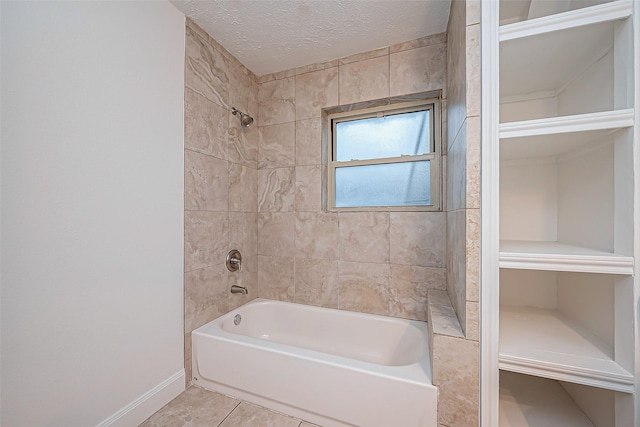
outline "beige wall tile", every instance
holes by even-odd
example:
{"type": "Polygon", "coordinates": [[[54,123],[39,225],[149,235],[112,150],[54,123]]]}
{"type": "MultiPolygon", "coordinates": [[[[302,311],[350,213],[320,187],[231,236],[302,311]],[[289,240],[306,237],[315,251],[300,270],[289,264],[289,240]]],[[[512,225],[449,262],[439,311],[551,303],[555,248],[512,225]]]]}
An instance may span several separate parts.
{"type": "Polygon", "coordinates": [[[228,99],[229,84],[227,60],[219,51],[215,49],[192,30],[192,28],[187,27],[186,32],[186,49],[185,86],[215,103],[223,107],[228,107],[228,99]]]}
{"type": "Polygon", "coordinates": [[[479,302],[471,302],[467,301],[466,306],[466,319],[467,329],[466,338],[469,340],[479,341],[479,302]]]}
{"type": "Polygon", "coordinates": [[[258,212],[290,212],[294,210],[295,196],[295,168],[289,168],[265,169],[258,170],[258,212]]]}
{"type": "Polygon", "coordinates": [[[480,6],[481,2],[480,0],[466,0],[466,24],[467,26],[480,23],[480,16],[481,10],[480,6]]]}
{"type": "Polygon", "coordinates": [[[391,212],[390,217],[390,261],[395,264],[424,266],[429,267],[446,267],[446,214],[442,212],[391,212]]]}
{"type": "Polygon", "coordinates": [[[466,210],[448,211],[447,217],[447,290],[453,307],[464,330],[466,323],[466,317],[465,315],[466,305],[466,210]]]}
{"type": "Polygon", "coordinates": [[[254,124],[248,128],[242,128],[238,119],[229,112],[229,120],[228,139],[229,143],[228,152],[228,159],[232,162],[244,165],[255,169],[257,168],[258,148],[258,127],[254,124]]]}
{"type": "Polygon", "coordinates": [[[262,84],[295,76],[297,71],[294,69],[286,70],[268,74],[259,77],[258,80],[259,84],[263,85],[262,84]]]}
{"type": "Polygon", "coordinates": [[[320,118],[296,121],[296,145],[295,150],[297,166],[314,165],[320,165],[322,162],[322,150],[321,129],[322,123],[320,118]]]}
{"type": "Polygon", "coordinates": [[[352,63],[357,62],[379,57],[386,56],[389,54],[389,47],[384,47],[375,50],[369,51],[364,52],[352,55],[339,59],[339,65],[344,65],[352,63]]]}
{"type": "Polygon", "coordinates": [[[444,289],[446,286],[446,272],[444,268],[434,268],[414,266],[390,265],[390,303],[389,312],[390,316],[427,321],[427,294],[429,289],[444,289]]]}
{"type": "Polygon", "coordinates": [[[480,116],[475,117],[469,117],[466,121],[466,208],[480,209],[480,155],[480,116]]]}
{"type": "Polygon", "coordinates": [[[258,256],[258,285],[260,297],[270,299],[292,302],[295,300],[294,271],[294,258],[289,256],[283,256],[281,254],[277,256],[258,256]]]}
{"type": "Polygon", "coordinates": [[[280,257],[284,254],[290,254],[294,247],[295,225],[295,213],[291,212],[283,213],[279,212],[273,213],[258,213],[258,254],[272,256],[280,257]]]}
{"type": "Polygon", "coordinates": [[[364,312],[383,315],[389,315],[389,276],[390,272],[388,264],[349,262],[339,261],[339,309],[364,312]]]}
{"type": "Polygon", "coordinates": [[[228,212],[190,211],[184,212],[185,220],[185,271],[189,271],[215,265],[224,261],[227,252],[228,238],[228,212]]]}
{"type": "Polygon", "coordinates": [[[448,210],[454,210],[464,209],[466,205],[467,183],[467,168],[466,161],[467,157],[466,132],[466,120],[465,120],[454,142],[450,147],[447,156],[447,173],[446,177],[447,183],[447,188],[448,210]]]}
{"type": "Polygon", "coordinates": [[[259,125],[264,126],[295,121],[295,79],[292,77],[260,84],[258,93],[259,107],[259,125]]]}
{"type": "Polygon", "coordinates": [[[451,305],[429,304],[428,307],[429,312],[428,321],[433,334],[450,336],[460,338],[464,338],[464,334],[457,318],[456,314],[451,305]]]}
{"type": "Polygon", "coordinates": [[[446,97],[446,43],[434,45],[422,47],[391,54],[389,58],[390,88],[390,96],[395,96],[442,89],[446,97]]]}
{"type": "Polygon", "coordinates": [[[334,106],[338,104],[338,67],[334,67],[318,71],[316,71],[296,76],[295,84],[296,98],[296,120],[300,120],[321,117],[321,109],[330,106],[334,106]]]}
{"type": "Polygon", "coordinates": [[[466,265],[465,272],[466,282],[466,300],[478,302],[479,298],[480,268],[480,209],[466,209],[466,229],[465,233],[466,247],[465,257],[466,265]]]}
{"type": "Polygon", "coordinates": [[[185,333],[190,332],[227,312],[228,312],[228,299],[227,294],[229,291],[227,274],[227,270],[225,264],[217,264],[217,265],[187,272],[184,277],[185,291],[184,290],[185,306],[185,333]]]}
{"type": "Polygon", "coordinates": [[[296,212],[296,225],[295,248],[296,257],[305,258],[336,260],[338,259],[337,246],[338,248],[338,214],[332,213],[300,212],[296,212]]]}
{"type": "Polygon", "coordinates": [[[465,11],[464,2],[459,0],[453,0],[451,9],[447,37],[447,114],[448,118],[447,127],[447,139],[450,148],[459,130],[467,116],[466,97],[466,40],[465,11]]]}
{"type": "Polygon", "coordinates": [[[386,55],[381,57],[347,64],[339,66],[339,100],[340,104],[347,104],[389,97],[389,57],[386,55]]]}
{"type": "Polygon", "coordinates": [[[185,149],[185,209],[190,210],[200,210],[223,211],[228,210],[228,178],[227,161],[210,156],[190,151],[185,149]]]}
{"type": "Polygon", "coordinates": [[[302,259],[296,258],[295,263],[295,301],[298,303],[339,309],[339,301],[338,262],[334,260],[314,259],[302,259]]]}
{"type": "Polygon", "coordinates": [[[433,340],[433,381],[439,388],[438,418],[440,423],[447,425],[459,427],[477,427],[479,422],[479,342],[439,335],[434,335],[433,340]]]}
{"type": "Polygon", "coordinates": [[[184,140],[185,148],[222,159],[227,159],[228,145],[228,113],[226,109],[208,100],[190,89],[185,89],[185,133],[184,140]]]}
{"type": "Polygon", "coordinates": [[[316,71],[323,70],[329,68],[336,67],[340,64],[338,58],[330,61],[319,63],[310,64],[305,66],[299,67],[295,69],[295,75],[299,75],[316,71]]]}
{"type": "Polygon", "coordinates": [[[433,289],[428,291],[429,304],[443,305],[447,306],[451,306],[451,301],[448,294],[446,290],[437,289],[433,289]]]}
{"type": "Polygon", "coordinates": [[[229,211],[244,212],[257,212],[258,183],[258,170],[235,163],[229,163],[229,182],[228,187],[229,211]]]}
{"type": "Polygon", "coordinates": [[[295,165],[295,160],[296,126],[295,122],[289,122],[268,126],[260,126],[259,131],[258,158],[258,169],[267,168],[290,167],[295,165]]]}
{"type": "Polygon", "coordinates": [[[480,80],[481,79],[480,72],[480,24],[470,26],[466,27],[466,94],[467,116],[480,116],[481,93],[480,80]]]}
{"type": "Polygon", "coordinates": [[[308,211],[313,212],[320,212],[322,208],[322,168],[319,164],[312,166],[299,166],[295,168],[296,178],[296,189],[295,210],[298,212],[308,211]]]}
{"type": "Polygon", "coordinates": [[[253,92],[257,92],[257,79],[254,74],[237,61],[230,61],[229,70],[230,85],[229,92],[229,107],[234,107],[246,113],[257,113],[257,104],[254,110],[250,111],[249,110],[252,105],[253,92]]]}
{"type": "Polygon", "coordinates": [[[339,247],[340,259],[346,261],[353,261],[377,263],[389,263],[389,214],[382,212],[343,212],[339,214],[339,247]]]}
{"type": "Polygon", "coordinates": [[[185,378],[185,386],[188,388],[192,383],[193,374],[192,373],[192,353],[191,336],[191,332],[185,333],[184,338],[184,356],[185,378]]]}
{"type": "Polygon", "coordinates": [[[442,33],[427,36],[417,39],[409,41],[396,44],[389,47],[389,53],[391,54],[407,50],[414,49],[427,46],[446,43],[447,39],[446,31],[442,33]]]}

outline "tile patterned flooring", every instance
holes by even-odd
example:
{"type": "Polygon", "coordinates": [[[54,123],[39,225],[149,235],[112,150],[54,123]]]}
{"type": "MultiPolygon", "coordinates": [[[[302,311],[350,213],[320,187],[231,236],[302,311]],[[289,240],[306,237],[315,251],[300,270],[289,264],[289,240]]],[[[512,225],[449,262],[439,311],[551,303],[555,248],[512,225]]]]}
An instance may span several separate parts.
{"type": "Polygon", "coordinates": [[[140,425],[140,427],[265,427],[321,427],[314,424],[246,402],[214,392],[203,389],[195,386],[191,386],[140,425]]]}

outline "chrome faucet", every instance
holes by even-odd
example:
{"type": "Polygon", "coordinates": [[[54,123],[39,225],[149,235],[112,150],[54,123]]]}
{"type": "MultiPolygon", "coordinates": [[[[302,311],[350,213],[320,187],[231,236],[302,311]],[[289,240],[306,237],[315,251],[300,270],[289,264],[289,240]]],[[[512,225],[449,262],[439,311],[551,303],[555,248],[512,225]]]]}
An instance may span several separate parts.
{"type": "Polygon", "coordinates": [[[248,293],[248,289],[245,287],[244,287],[237,285],[232,285],[231,288],[231,293],[237,293],[245,295],[249,294],[248,293]]]}

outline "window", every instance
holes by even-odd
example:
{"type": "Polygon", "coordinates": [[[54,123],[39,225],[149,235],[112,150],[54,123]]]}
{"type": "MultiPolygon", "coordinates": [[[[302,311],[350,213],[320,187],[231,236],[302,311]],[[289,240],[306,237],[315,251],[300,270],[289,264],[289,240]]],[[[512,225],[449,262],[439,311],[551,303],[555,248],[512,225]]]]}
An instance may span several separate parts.
{"type": "Polygon", "coordinates": [[[440,162],[440,104],[437,100],[398,103],[364,110],[334,113],[328,116],[331,132],[328,157],[328,210],[418,210],[431,211],[440,209],[440,189],[441,185],[440,162]]]}

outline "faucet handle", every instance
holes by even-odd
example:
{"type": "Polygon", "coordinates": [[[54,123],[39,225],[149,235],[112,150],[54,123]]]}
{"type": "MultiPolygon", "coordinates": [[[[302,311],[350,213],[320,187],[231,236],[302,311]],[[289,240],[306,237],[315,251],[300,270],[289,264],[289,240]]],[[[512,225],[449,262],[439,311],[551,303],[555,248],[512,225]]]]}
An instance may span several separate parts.
{"type": "Polygon", "coordinates": [[[242,259],[241,253],[236,249],[231,249],[228,253],[226,257],[226,265],[228,270],[232,272],[239,271],[241,267],[241,263],[242,259]]]}

